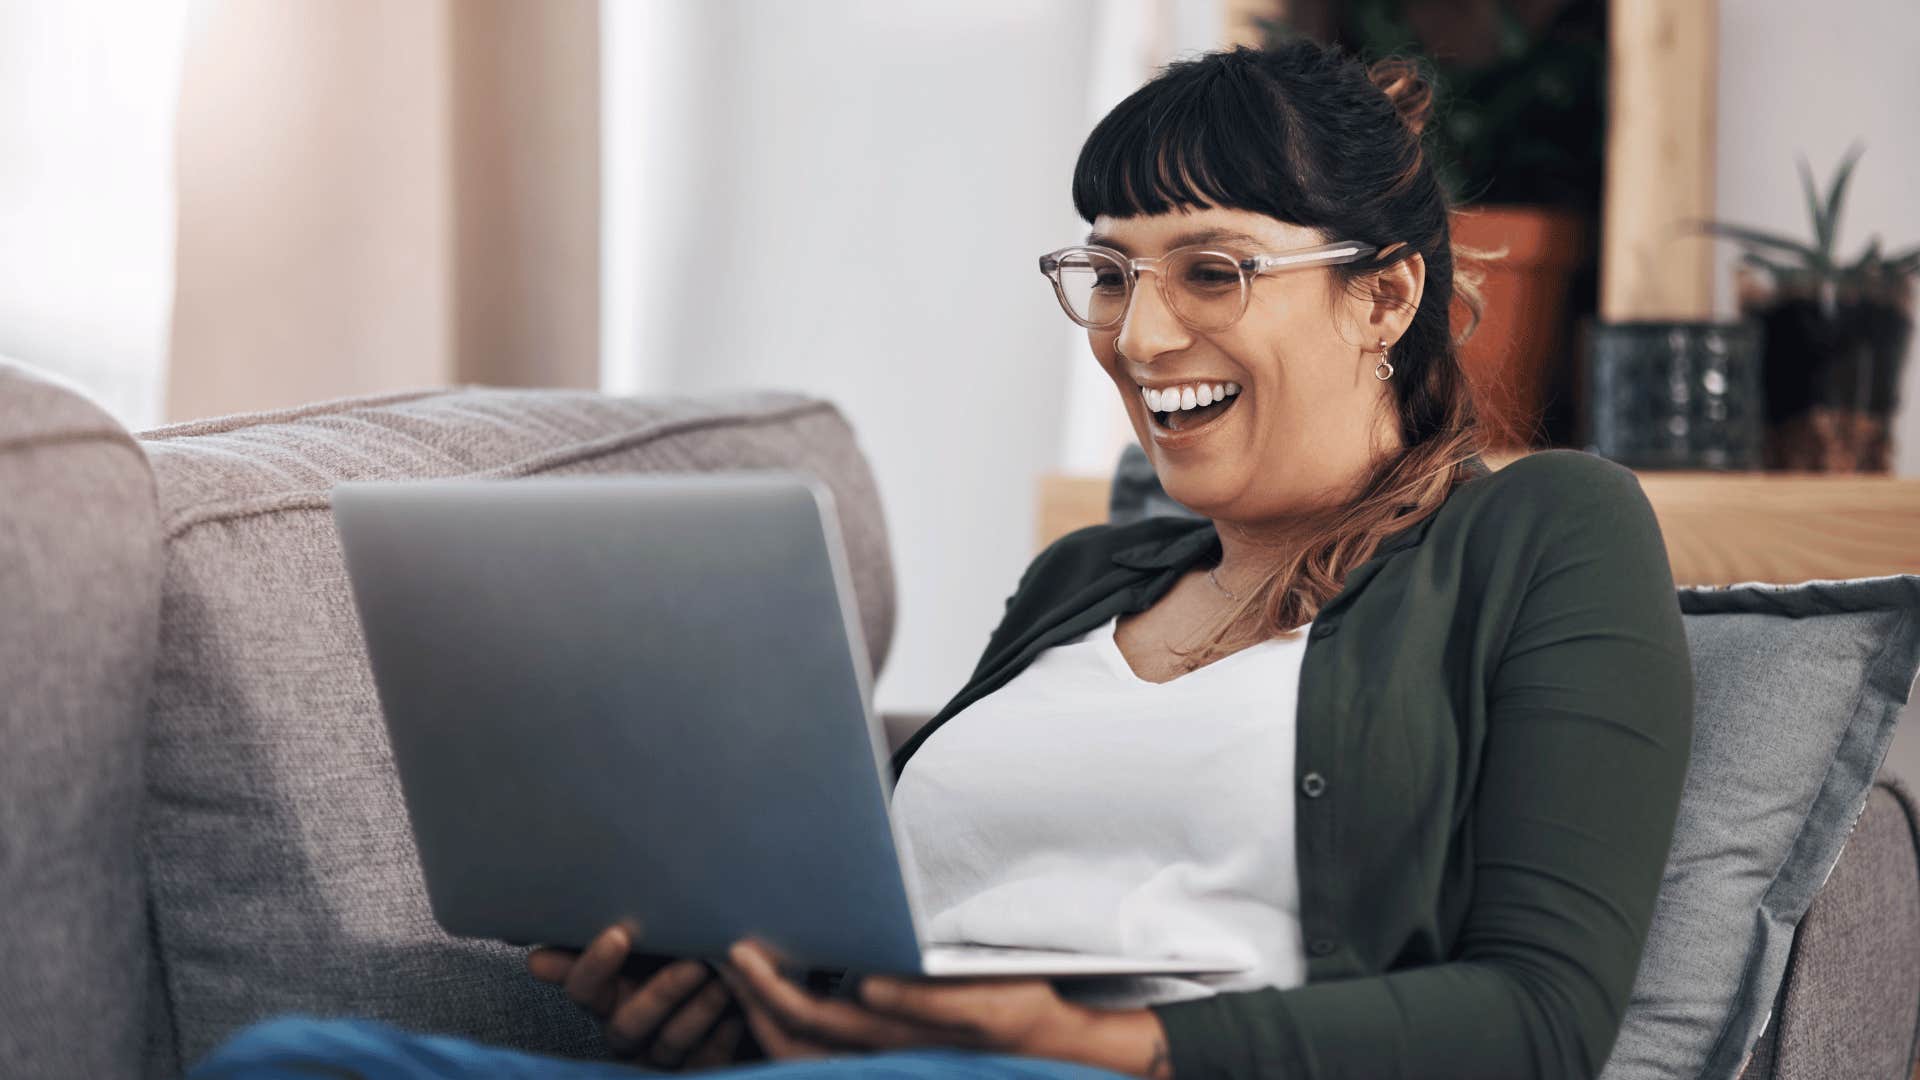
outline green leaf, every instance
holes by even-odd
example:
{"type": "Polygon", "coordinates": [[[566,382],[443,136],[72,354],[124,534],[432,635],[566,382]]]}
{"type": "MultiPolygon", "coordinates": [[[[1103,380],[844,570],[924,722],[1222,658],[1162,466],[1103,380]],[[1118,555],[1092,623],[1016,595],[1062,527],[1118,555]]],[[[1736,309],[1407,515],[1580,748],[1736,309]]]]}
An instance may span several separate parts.
{"type": "Polygon", "coordinates": [[[1750,245],[1781,250],[1795,254],[1810,265],[1816,263],[1817,255],[1808,245],[1801,242],[1747,227],[1711,221],[1696,221],[1698,230],[1729,238],[1750,245]]]}
{"type": "Polygon", "coordinates": [[[1830,251],[1830,240],[1829,227],[1810,167],[1804,155],[1796,152],[1796,164],[1812,221],[1816,251],[1830,251]]]}
{"type": "Polygon", "coordinates": [[[1827,198],[1824,216],[1827,231],[1820,249],[1830,262],[1837,239],[1839,222],[1845,190],[1855,165],[1864,151],[1864,144],[1857,140],[1850,147],[1838,168],[1827,198]]]}

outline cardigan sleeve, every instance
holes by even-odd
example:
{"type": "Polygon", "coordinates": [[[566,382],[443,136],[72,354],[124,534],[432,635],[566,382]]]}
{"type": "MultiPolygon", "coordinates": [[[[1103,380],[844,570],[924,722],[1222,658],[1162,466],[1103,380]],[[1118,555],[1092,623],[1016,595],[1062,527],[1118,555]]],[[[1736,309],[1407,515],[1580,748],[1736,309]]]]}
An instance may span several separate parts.
{"type": "Polygon", "coordinates": [[[1694,705],[1691,664],[1669,564],[1653,511],[1632,473],[1613,463],[1568,453],[1534,468],[1523,458],[1502,501],[1500,529],[1519,531],[1504,550],[1525,553],[1515,565],[1490,571],[1527,575],[1488,687],[1484,742],[1470,820],[1475,887],[1458,940],[1446,962],[1348,979],[1239,992],[1152,1007],[1168,1032],[1168,1047],[1177,1080],[1268,1077],[1299,1080],[1484,1078],[1566,1080],[1596,1076],[1614,1046],[1643,949],[1672,837],[1691,746],[1694,705]]]}

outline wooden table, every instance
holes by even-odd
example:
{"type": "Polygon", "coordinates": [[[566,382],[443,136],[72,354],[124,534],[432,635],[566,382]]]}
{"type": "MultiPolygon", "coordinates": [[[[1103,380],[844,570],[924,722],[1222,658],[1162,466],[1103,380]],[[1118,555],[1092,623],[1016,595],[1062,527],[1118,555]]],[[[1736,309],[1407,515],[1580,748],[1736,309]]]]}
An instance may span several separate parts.
{"type": "MultiPolygon", "coordinates": [[[[1665,472],[1649,471],[1638,474],[1660,521],[1678,584],[1726,584],[1743,581],[1792,582],[1920,572],[1920,478],[1794,473],[1665,472]]],[[[1107,520],[1110,477],[1052,474],[1040,478],[1036,550],[1072,529],[1107,520]]],[[[1489,453],[1483,459],[1498,470],[1516,457],[1489,453]]]]}

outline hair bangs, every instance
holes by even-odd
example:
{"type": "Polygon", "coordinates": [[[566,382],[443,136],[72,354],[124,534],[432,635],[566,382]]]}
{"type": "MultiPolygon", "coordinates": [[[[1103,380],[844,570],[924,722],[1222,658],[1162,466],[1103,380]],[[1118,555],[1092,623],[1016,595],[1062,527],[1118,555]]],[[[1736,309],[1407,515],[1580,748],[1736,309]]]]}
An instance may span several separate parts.
{"type": "Polygon", "coordinates": [[[1260,212],[1286,221],[1299,221],[1293,211],[1303,202],[1291,188],[1292,170],[1285,159],[1284,123],[1278,105],[1260,103],[1258,91],[1220,73],[1177,62],[1159,79],[1140,88],[1109,113],[1088,136],[1075,165],[1071,192],[1077,214],[1090,223],[1102,215],[1125,218],[1215,207],[1260,212]]]}

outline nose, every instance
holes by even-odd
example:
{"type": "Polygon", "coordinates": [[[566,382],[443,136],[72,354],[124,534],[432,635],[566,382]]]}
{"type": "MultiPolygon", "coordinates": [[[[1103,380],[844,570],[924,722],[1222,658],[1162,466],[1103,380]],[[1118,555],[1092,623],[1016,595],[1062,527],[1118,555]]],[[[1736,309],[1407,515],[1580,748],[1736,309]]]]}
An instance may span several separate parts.
{"type": "Polygon", "coordinates": [[[1149,364],[1161,354],[1186,347],[1190,344],[1189,331],[1171,311],[1162,292],[1157,270],[1141,271],[1129,298],[1120,330],[1114,341],[1115,348],[1125,357],[1149,364]],[[1153,275],[1153,281],[1148,281],[1148,273],[1153,275]]]}

